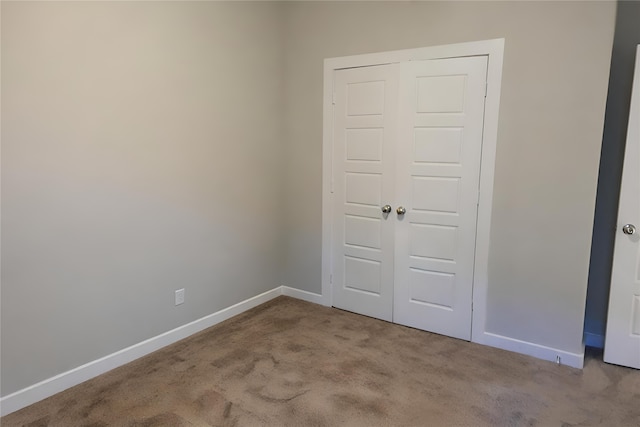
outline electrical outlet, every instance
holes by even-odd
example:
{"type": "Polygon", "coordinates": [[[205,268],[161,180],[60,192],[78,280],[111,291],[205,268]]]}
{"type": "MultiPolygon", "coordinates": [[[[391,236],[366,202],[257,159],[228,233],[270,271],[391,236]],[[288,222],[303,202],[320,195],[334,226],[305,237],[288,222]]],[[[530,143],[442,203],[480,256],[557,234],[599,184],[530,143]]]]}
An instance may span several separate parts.
{"type": "Polygon", "coordinates": [[[176,306],[184,303],[185,301],[185,290],[183,287],[182,289],[176,290],[175,293],[175,304],[176,306]]]}

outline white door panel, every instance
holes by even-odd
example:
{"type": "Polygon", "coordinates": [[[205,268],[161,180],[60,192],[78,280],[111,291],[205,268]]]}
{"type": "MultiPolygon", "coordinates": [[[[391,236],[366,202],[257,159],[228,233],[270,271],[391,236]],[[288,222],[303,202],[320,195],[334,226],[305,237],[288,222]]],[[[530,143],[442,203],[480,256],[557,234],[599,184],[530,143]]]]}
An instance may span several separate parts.
{"type": "Polygon", "coordinates": [[[640,228],[640,46],[637,51],[632,97],[623,170],[614,253],[606,335],[605,339],[604,360],[607,362],[640,369],[640,241],[639,228],[632,234],[625,234],[623,227],[628,223],[640,228]]]}
{"type": "Polygon", "coordinates": [[[397,64],[336,71],[334,78],[335,101],[334,114],[334,159],[333,306],[389,321],[392,319],[394,229],[389,217],[381,212],[381,207],[392,202],[393,193],[394,143],[397,113],[397,64]]]}
{"type": "Polygon", "coordinates": [[[406,214],[396,217],[394,322],[467,340],[471,339],[472,296],[477,210],[487,63],[484,56],[401,63],[399,97],[399,139],[401,143],[396,152],[396,201],[406,209],[406,214]]]}
{"type": "Polygon", "coordinates": [[[460,160],[462,144],[462,129],[458,127],[438,127],[431,128],[428,127],[415,129],[414,136],[414,163],[446,163],[459,164],[460,160]]]}

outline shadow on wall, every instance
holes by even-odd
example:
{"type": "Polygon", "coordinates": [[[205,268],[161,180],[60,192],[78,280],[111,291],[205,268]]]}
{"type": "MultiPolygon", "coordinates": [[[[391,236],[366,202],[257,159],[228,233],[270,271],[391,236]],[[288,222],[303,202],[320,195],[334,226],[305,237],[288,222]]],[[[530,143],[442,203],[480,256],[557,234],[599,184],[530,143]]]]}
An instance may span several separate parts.
{"type": "Polygon", "coordinates": [[[632,87],[636,47],[640,42],[640,2],[632,1],[620,1],[618,5],[609,82],[597,192],[587,295],[585,321],[585,345],[602,348],[605,333],[617,216],[620,186],[632,87]]]}

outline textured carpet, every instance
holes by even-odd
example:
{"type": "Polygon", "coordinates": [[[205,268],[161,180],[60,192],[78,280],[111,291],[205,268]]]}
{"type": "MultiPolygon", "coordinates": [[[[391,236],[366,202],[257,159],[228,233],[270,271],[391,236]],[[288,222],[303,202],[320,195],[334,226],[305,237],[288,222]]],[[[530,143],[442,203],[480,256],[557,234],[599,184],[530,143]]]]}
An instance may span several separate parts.
{"type": "Polygon", "coordinates": [[[19,426],[330,426],[640,426],[640,371],[604,364],[597,354],[588,357],[583,371],[524,356],[404,327],[369,318],[284,297],[280,297],[265,304],[173,345],[2,418],[1,427],[19,426]]]}

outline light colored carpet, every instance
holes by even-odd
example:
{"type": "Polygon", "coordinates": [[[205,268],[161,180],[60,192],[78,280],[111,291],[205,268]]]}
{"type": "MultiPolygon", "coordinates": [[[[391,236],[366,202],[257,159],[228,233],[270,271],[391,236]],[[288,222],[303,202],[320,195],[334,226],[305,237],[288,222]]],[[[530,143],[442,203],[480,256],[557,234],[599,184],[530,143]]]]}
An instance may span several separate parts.
{"type": "Polygon", "coordinates": [[[640,426],[640,371],[604,364],[598,355],[589,356],[583,371],[532,358],[404,327],[369,318],[284,297],[280,297],[250,311],[136,361],[3,418],[2,427],[19,426],[324,426],[640,426]]]}

